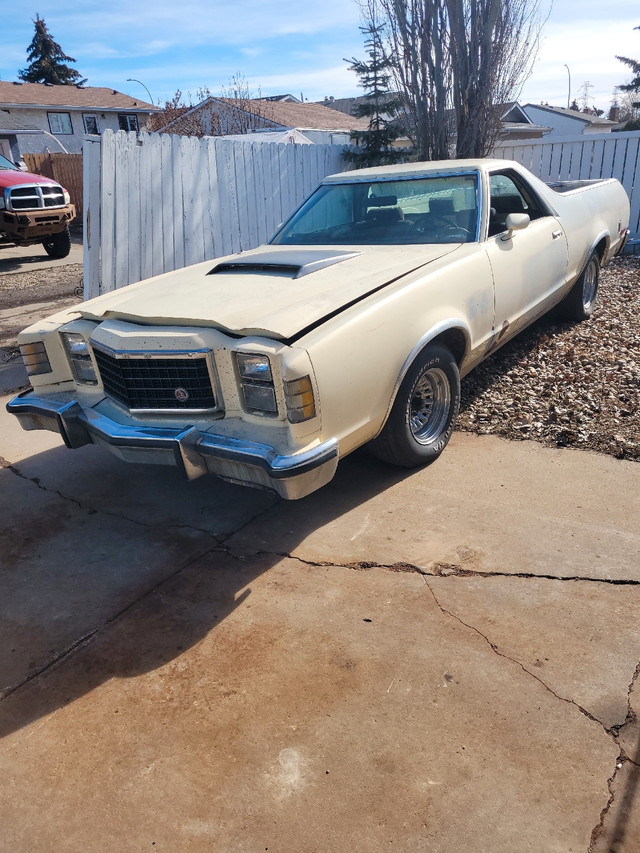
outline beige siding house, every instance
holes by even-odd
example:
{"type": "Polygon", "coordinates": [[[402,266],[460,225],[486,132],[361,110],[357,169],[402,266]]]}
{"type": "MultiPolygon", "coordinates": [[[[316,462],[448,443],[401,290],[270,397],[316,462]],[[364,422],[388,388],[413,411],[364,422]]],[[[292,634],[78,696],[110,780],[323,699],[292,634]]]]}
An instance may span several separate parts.
{"type": "Polygon", "coordinates": [[[154,105],[131,97],[111,88],[67,85],[55,85],[0,81],[0,151],[15,162],[26,153],[64,152],[77,153],[82,151],[83,137],[87,134],[101,134],[105,129],[142,130],[151,114],[159,110],[154,105]]]}

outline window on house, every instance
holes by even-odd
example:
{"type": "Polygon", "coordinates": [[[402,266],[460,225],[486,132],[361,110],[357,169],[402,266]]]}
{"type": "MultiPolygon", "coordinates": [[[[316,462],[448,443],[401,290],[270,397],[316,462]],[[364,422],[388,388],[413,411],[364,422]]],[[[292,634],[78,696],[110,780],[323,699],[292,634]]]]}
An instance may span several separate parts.
{"type": "Polygon", "coordinates": [[[138,131],[139,129],[138,120],[137,115],[133,114],[118,114],[118,118],[119,128],[126,131],[138,131]]]}
{"type": "Polygon", "coordinates": [[[53,112],[49,112],[48,115],[49,124],[51,133],[61,135],[73,133],[70,114],[66,112],[57,113],[53,112]]]}
{"type": "Polygon", "coordinates": [[[99,135],[98,118],[96,114],[83,114],[83,120],[85,133],[93,135],[99,135]]]}

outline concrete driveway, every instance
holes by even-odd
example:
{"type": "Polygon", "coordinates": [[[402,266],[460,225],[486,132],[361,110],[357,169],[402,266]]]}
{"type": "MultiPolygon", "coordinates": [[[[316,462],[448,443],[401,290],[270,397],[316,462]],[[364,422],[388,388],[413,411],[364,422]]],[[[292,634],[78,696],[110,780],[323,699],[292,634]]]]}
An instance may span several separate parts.
{"type": "Polygon", "coordinates": [[[0,275],[8,273],[23,272],[39,269],[44,269],[83,262],[83,241],[82,234],[76,227],[71,234],[71,250],[67,257],[60,259],[53,259],[48,256],[42,245],[0,247],[0,275]]]}
{"type": "Polygon", "coordinates": [[[636,851],[640,848],[640,742],[639,711],[640,513],[637,465],[598,455],[458,433],[437,465],[412,473],[390,469],[360,451],[342,462],[335,482],[301,502],[290,503],[209,478],[186,484],[170,469],[124,465],[92,446],[68,452],[53,434],[22,432],[3,407],[0,416],[0,535],[1,539],[0,716],[2,782],[0,849],[10,851],[275,851],[279,853],[371,853],[377,851],[476,853],[636,851]]]}

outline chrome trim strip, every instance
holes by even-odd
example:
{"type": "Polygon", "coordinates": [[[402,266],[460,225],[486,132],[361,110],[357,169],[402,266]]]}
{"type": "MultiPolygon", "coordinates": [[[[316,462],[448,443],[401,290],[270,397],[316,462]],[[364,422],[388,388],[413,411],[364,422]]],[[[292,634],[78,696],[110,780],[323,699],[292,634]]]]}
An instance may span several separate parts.
{"type": "Polygon", "coordinates": [[[151,356],[155,358],[164,358],[187,357],[193,354],[201,356],[213,352],[211,347],[197,349],[179,350],[116,350],[101,342],[94,341],[92,337],[88,337],[88,341],[93,349],[96,349],[117,358],[140,357],[151,356]]]}
{"type": "MultiPolygon", "coordinates": [[[[444,332],[453,329],[459,330],[464,332],[468,342],[472,340],[471,332],[469,328],[458,320],[450,320],[441,322],[420,338],[406,358],[399,373],[393,388],[386,414],[383,423],[386,423],[396,398],[397,393],[404,378],[411,365],[417,356],[425,347],[430,342],[444,332]]],[[[468,344],[467,349],[462,360],[468,353],[468,344]]]]}
{"type": "MultiPolygon", "coordinates": [[[[5,197],[6,209],[13,213],[19,214],[35,210],[54,210],[68,206],[64,199],[64,190],[62,186],[52,181],[53,182],[42,182],[34,183],[14,184],[6,188],[4,192],[5,197]],[[13,207],[11,200],[12,191],[17,189],[28,190],[35,190],[33,197],[37,199],[37,205],[28,208],[24,207],[13,207]],[[45,205],[44,200],[44,195],[42,191],[44,187],[55,190],[55,195],[62,195],[62,204],[45,205]]],[[[30,196],[19,196],[16,198],[21,198],[28,199],[30,196]]]]}
{"type": "Polygon", "coordinates": [[[587,253],[583,263],[580,269],[580,274],[581,274],[588,260],[600,242],[604,239],[605,241],[605,249],[603,255],[603,259],[607,259],[608,254],[611,241],[611,237],[609,233],[603,230],[593,241],[587,253]]]}

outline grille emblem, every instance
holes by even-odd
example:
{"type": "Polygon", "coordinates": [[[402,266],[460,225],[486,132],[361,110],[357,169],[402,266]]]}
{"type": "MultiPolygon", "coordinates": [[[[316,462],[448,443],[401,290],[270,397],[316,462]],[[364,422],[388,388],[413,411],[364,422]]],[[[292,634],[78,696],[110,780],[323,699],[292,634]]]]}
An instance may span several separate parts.
{"type": "Polygon", "coordinates": [[[174,390],[174,396],[178,401],[182,402],[186,402],[190,396],[188,391],[184,387],[179,387],[174,390]]]}

